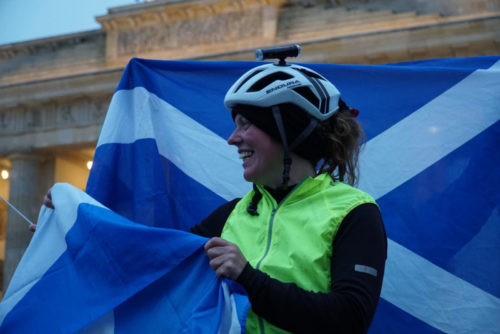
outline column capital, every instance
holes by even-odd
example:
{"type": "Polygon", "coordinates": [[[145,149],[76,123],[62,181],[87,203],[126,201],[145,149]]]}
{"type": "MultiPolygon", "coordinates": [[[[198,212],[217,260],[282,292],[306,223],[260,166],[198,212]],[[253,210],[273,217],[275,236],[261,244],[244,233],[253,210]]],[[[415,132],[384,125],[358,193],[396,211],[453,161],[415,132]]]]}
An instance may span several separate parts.
{"type": "Polygon", "coordinates": [[[38,153],[34,152],[24,151],[26,152],[16,152],[9,155],[6,158],[11,161],[11,164],[13,161],[22,160],[33,160],[36,162],[40,162],[43,160],[43,156],[38,153]]]}

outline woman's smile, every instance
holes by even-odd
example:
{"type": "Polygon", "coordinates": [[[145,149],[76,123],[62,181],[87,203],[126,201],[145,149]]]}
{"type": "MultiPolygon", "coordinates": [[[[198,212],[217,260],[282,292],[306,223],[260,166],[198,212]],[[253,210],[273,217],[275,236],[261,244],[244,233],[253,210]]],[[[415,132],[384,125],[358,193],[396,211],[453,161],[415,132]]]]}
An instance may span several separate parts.
{"type": "Polygon", "coordinates": [[[253,151],[243,151],[239,153],[239,158],[243,160],[244,161],[249,158],[253,155],[253,151]]]}

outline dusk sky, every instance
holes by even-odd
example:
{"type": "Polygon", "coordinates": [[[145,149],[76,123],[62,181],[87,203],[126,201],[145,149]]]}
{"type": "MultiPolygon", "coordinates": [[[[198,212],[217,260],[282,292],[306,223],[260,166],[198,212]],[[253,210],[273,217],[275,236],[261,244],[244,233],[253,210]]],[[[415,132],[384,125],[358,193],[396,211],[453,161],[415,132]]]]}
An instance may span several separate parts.
{"type": "Polygon", "coordinates": [[[89,30],[98,29],[101,27],[94,17],[107,14],[107,8],[132,4],[145,1],[129,0],[75,0],[71,1],[65,0],[0,0],[0,45],[24,41],[89,30]]]}

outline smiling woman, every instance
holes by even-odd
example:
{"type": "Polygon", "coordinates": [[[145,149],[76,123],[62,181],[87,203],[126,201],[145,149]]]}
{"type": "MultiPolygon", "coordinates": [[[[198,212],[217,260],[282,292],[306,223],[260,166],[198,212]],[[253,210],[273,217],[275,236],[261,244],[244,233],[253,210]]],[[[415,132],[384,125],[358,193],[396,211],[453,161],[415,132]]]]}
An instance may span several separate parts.
{"type": "Polygon", "coordinates": [[[261,65],[242,75],[228,91],[225,98],[225,105],[231,111],[236,128],[228,139],[228,144],[236,146],[243,163],[245,180],[253,183],[253,189],[242,198],[224,204],[190,231],[211,238],[204,246],[216,275],[240,282],[247,292],[252,306],[247,316],[246,329],[248,333],[281,333],[285,331],[311,333],[333,332],[338,333],[366,333],[375,312],[380,294],[387,251],[387,241],[381,216],[377,205],[371,196],[352,187],[357,178],[357,160],[363,132],[355,119],[359,111],[345,105],[334,85],[317,73],[305,67],[286,64],[282,58],[279,64],[261,65]]]}
{"type": "MultiPolygon", "coordinates": [[[[305,67],[287,64],[280,60],[279,64],[268,64],[249,70],[229,88],[224,101],[235,122],[235,130],[228,139],[228,144],[237,146],[239,155],[243,162],[245,180],[253,183],[253,189],[244,196],[222,205],[189,231],[210,238],[204,246],[211,267],[218,277],[236,281],[245,289],[251,304],[246,320],[246,333],[282,333],[286,331],[297,333],[363,333],[367,331],[375,312],[380,295],[387,252],[387,239],[379,208],[371,196],[353,187],[357,176],[356,170],[359,147],[363,132],[355,118],[359,111],[347,106],[334,85],[319,74],[305,67]]],[[[51,206],[49,192],[43,204],[51,206]]]]}

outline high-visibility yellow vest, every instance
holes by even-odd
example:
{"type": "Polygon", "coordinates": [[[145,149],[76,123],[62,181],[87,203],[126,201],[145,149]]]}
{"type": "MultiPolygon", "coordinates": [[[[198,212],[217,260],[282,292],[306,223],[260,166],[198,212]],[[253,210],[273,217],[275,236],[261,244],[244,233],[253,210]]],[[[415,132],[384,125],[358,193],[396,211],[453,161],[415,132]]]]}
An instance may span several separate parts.
{"type": "MultiPolygon", "coordinates": [[[[246,210],[255,191],[251,191],[239,201],[229,216],[222,232],[222,238],[235,243],[240,249],[253,268],[258,269],[283,282],[293,282],[305,290],[316,292],[330,292],[331,275],[330,271],[333,240],[342,221],[351,210],[364,203],[375,203],[374,199],[366,193],[340,182],[333,182],[329,174],[321,174],[313,178],[307,177],[298,185],[278,204],[272,196],[262,186],[258,187],[263,196],[258,205],[258,216],[249,215],[246,210]]],[[[253,311],[249,310],[246,325],[246,333],[286,333],[257,316],[253,311]]]]}

